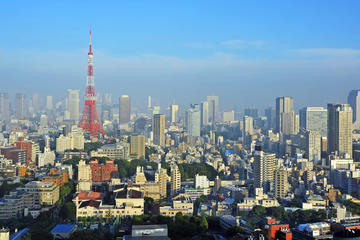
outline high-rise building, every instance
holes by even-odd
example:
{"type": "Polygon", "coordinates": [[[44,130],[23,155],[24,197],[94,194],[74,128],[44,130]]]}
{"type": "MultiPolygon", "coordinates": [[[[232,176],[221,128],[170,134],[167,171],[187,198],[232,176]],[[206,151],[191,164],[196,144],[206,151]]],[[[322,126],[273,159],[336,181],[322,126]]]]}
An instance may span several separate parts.
{"type": "Polygon", "coordinates": [[[179,106],[176,104],[172,104],[170,107],[171,123],[176,123],[178,120],[178,116],[179,106]]]}
{"type": "Polygon", "coordinates": [[[27,114],[26,107],[26,99],[25,95],[21,93],[17,93],[16,95],[15,102],[15,117],[20,120],[23,119],[25,119],[27,114]]]}
{"type": "Polygon", "coordinates": [[[244,116],[243,119],[243,136],[250,135],[254,134],[253,133],[253,118],[249,116],[244,116]]]}
{"type": "Polygon", "coordinates": [[[275,192],[275,198],[285,198],[289,190],[288,175],[288,173],[286,169],[275,169],[274,176],[274,182],[275,184],[274,188],[275,192]]]}
{"type": "Polygon", "coordinates": [[[209,123],[209,115],[208,113],[209,109],[209,105],[207,101],[203,101],[201,104],[201,125],[203,126],[207,126],[209,123]]]}
{"type": "Polygon", "coordinates": [[[175,164],[174,163],[171,167],[171,194],[173,195],[179,192],[181,188],[181,175],[178,166],[175,164]]]}
{"type": "Polygon", "coordinates": [[[348,154],[352,159],[352,115],[353,117],[352,109],[349,104],[334,104],[330,103],[327,105],[328,111],[328,153],[334,152],[336,151],[341,154],[348,154]]]}
{"type": "Polygon", "coordinates": [[[320,132],[316,131],[311,131],[311,130],[306,132],[306,156],[309,160],[310,161],[314,161],[316,165],[317,164],[318,164],[321,159],[321,136],[320,132]]]}
{"type": "Polygon", "coordinates": [[[209,123],[210,122],[214,125],[216,121],[219,121],[219,97],[217,96],[207,96],[208,108],[209,123]]]}
{"type": "Polygon", "coordinates": [[[285,134],[287,135],[294,134],[295,130],[295,114],[293,106],[293,98],[289,97],[279,97],[277,98],[276,99],[276,132],[285,134]]]}
{"type": "Polygon", "coordinates": [[[41,103],[39,94],[35,93],[32,96],[32,104],[34,112],[34,113],[38,113],[41,109],[41,103]]]}
{"type": "Polygon", "coordinates": [[[79,120],[80,115],[79,110],[80,99],[79,96],[79,90],[76,90],[68,89],[67,96],[67,110],[69,113],[69,119],[75,121],[76,124],[79,120]]]}
{"type": "Polygon", "coordinates": [[[234,121],[235,115],[235,114],[234,110],[227,112],[223,112],[223,122],[230,122],[234,121]]]}
{"type": "Polygon", "coordinates": [[[254,173],[254,180],[255,188],[263,188],[265,192],[266,192],[270,191],[272,187],[271,184],[274,180],[274,175],[273,175],[275,168],[276,155],[271,153],[264,153],[263,151],[263,147],[261,146],[255,146],[254,167],[253,169],[254,173]]]}
{"type": "Polygon", "coordinates": [[[327,135],[327,111],[325,108],[321,107],[306,107],[300,110],[300,127],[307,130],[312,131],[319,131],[322,137],[326,137],[327,135]]]}
{"type": "Polygon", "coordinates": [[[198,104],[193,104],[189,110],[187,112],[187,127],[188,133],[190,136],[199,137],[200,135],[201,122],[200,109],[198,104]]]}
{"type": "Polygon", "coordinates": [[[83,160],[80,160],[78,166],[78,180],[77,191],[91,191],[92,183],[92,172],[90,166],[91,165],[85,164],[87,163],[83,160]]]}
{"type": "Polygon", "coordinates": [[[270,129],[275,129],[276,125],[276,112],[274,108],[275,107],[269,107],[265,109],[265,115],[267,119],[267,128],[270,129]]]}
{"type": "Polygon", "coordinates": [[[164,146],[165,144],[165,115],[161,114],[155,114],[153,117],[153,143],[157,145],[164,146]]]}
{"type": "Polygon", "coordinates": [[[348,103],[351,107],[353,111],[353,119],[354,127],[358,129],[360,126],[360,90],[351,90],[348,96],[348,103]]]}
{"type": "Polygon", "coordinates": [[[251,107],[249,108],[245,108],[244,113],[245,116],[249,116],[253,118],[253,119],[257,119],[258,117],[258,109],[254,108],[255,107],[251,107]]]}
{"type": "Polygon", "coordinates": [[[130,121],[131,108],[130,97],[127,95],[122,95],[119,99],[119,124],[128,124],[130,121]]]}
{"type": "Polygon", "coordinates": [[[166,198],[167,196],[167,182],[168,178],[167,171],[166,169],[161,168],[161,164],[159,162],[158,168],[155,174],[155,182],[159,185],[160,189],[160,197],[162,198],[166,198]]]}
{"type": "Polygon", "coordinates": [[[145,157],[145,136],[139,135],[135,135],[137,136],[130,136],[130,155],[135,157],[138,159],[144,159],[145,157]]]}
{"type": "Polygon", "coordinates": [[[47,96],[46,99],[46,109],[48,110],[52,110],[53,108],[53,96],[47,96]]]}
{"type": "Polygon", "coordinates": [[[8,121],[10,118],[10,106],[9,97],[8,93],[0,93],[0,120],[8,121]]]}

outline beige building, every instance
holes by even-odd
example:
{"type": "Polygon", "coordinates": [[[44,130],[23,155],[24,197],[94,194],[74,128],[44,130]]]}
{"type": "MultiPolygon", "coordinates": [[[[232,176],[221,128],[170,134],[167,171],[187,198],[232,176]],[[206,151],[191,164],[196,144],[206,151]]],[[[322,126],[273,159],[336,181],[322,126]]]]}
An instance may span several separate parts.
{"type": "Polygon", "coordinates": [[[78,178],[77,191],[91,191],[92,185],[92,172],[90,166],[91,165],[85,164],[87,163],[83,160],[80,160],[78,166],[78,178]]]}
{"type": "Polygon", "coordinates": [[[353,113],[352,109],[349,104],[333,104],[329,103],[327,107],[328,109],[328,154],[336,151],[341,154],[348,154],[352,159],[352,132],[353,128],[352,121],[353,113]]]}
{"type": "Polygon", "coordinates": [[[276,132],[278,133],[282,133],[287,135],[296,133],[295,132],[295,113],[293,105],[293,98],[289,97],[280,97],[276,98],[276,132]]]}
{"type": "Polygon", "coordinates": [[[274,181],[274,174],[276,159],[276,155],[271,153],[264,153],[263,150],[262,146],[256,146],[255,148],[254,165],[254,175],[255,187],[258,188],[263,188],[265,192],[269,191],[271,187],[270,186],[274,181]]]}
{"type": "Polygon", "coordinates": [[[164,146],[165,144],[165,115],[161,114],[155,114],[153,117],[153,126],[152,124],[153,130],[153,143],[156,145],[164,146]]]}
{"type": "Polygon", "coordinates": [[[167,170],[161,168],[161,164],[159,164],[158,167],[158,169],[155,174],[155,182],[159,184],[160,192],[161,199],[162,198],[166,198],[167,196],[167,183],[168,179],[167,170]]]}
{"type": "Polygon", "coordinates": [[[146,184],[140,185],[140,191],[144,193],[144,197],[148,197],[154,199],[155,201],[159,201],[161,199],[160,190],[160,184],[159,184],[155,182],[147,182],[146,184]]]}
{"type": "Polygon", "coordinates": [[[111,159],[111,160],[122,159],[126,159],[128,156],[128,144],[126,143],[119,143],[115,144],[107,144],[103,146],[96,151],[92,151],[90,155],[92,156],[90,157],[107,157],[111,159]]]}
{"type": "Polygon", "coordinates": [[[22,187],[17,188],[18,191],[22,191],[32,193],[34,194],[35,201],[35,205],[44,205],[51,206],[55,204],[59,199],[59,188],[55,183],[51,182],[31,181],[26,184],[22,187]]]}
{"type": "Polygon", "coordinates": [[[133,156],[136,158],[140,159],[144,159],[145,157],[145,136],[139,135],[137,136],[130,136],[130,154],[131,158],[133,156]]]}
{"type": "Polygon", "coordinates": [[[128,190],[127,189],[123,189],[116,193],[115,201],[115,205],[104,205],[101,200],[90,200],[80,201],[77,196],[74,200],[76,207],[76,217],[88,217],[109,218],[131,216],[135,216],[144,214],[144,195],[140,192],[132,189],[128,190]]]}
{"type": "Polygon", "coordinates": [[[171,195],[173,195],[179,192],[181,188],[181,175],[178,167],[175,163],[172,167],[171,165],[171,195]]]}
{"type": "Polygon", "coordinates": [[[274,173],[274,179],[275,187],[274,185],[275,194],[275,198],[285,198],[289,190],[288,175],[288,171],[285,169],[276,169],[274,173]]]}
{"type": "Polygon", "coordinates": [[[82,132],[83,131],[74,131],[65,136],[61,134],[56,140],[56,152],[60,152],[62,153],[67,150],[75,150],[73,149],[83,150],[84,148],[84,136],[82,132]]]}
{"type": "Polygon", "coordinates": [[[176,123],[178,121],[178,117],[179,105],[175,104],[173,104],[170,106],[171,116],[171,123],[176,123]]]}
{"type": "Polygon", "coordinates": [[[160,207],[160,215],[164,216],[175,217],[177,213],[181,213],[184,215],[188,215],[192,216],[194,211],[194,204],[192,200],[190,198],[183,195],[178,195],[180,196],[175,197],[172,202],[172,206],[166,206],[160,207]]]}
{"type": "Polygon", "coordinates": [[[145,176],[144,171],[142,166],[138,166],[136,170],[135,179],[135,184],[139,185],[143,185],[146,184],[146,180],[147,181],[145,176]]]}

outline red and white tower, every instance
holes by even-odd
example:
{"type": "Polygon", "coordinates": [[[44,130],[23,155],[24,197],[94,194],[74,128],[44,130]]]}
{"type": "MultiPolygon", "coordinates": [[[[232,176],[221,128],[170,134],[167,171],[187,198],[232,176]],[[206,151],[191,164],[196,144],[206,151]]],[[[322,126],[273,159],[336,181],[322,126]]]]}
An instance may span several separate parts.
{"type": "Polygon", "coordinates": [[[81,128],[92,136],[97,138],[100,134],[105,135],[105,131],[103,129],[98,117],[96,109],[96,99],[94,82],[93,69],[93,57],[91,41],[91,29],[90,32],[90,40],[88,58],[88,67],[85,96],[85,101],[81,120],[78,125],[81,128]]]}

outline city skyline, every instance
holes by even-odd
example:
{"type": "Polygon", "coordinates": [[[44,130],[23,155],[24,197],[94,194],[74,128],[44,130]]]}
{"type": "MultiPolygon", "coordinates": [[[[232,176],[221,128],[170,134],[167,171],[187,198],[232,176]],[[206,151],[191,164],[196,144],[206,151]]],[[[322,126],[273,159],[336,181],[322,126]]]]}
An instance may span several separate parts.
{"type": "Polygon", "coordinates": [[[295,99],[294,104],[295,109],[307,106],[325,106],[329,102],[346,102],[346,96],[351,89],[358,89],[356,80],[360,78],[359,63],[359,33],[356,26],[358,3],[353,1],[346,5],[341,3],[320,1],[310,5],[281,2],[269,3],[260,1],[262,8],[255,4],[230,2],[227,6],[218,2],[209,5],[201,1],[193,5],[186,1],[181,7],[168,3],[148,4],[144,2],[134,3],[114,3],[110,6],[101,6],[109,15],[94,18],[91,13],[100,5],[94,3],[87,6],[77,3],[68,11],[66,2],[53,5],[39,4],[26,11],[15,4],[8,3],[4,6],[2,30],[0,41],[0,69],[3,73],[1,92],[7,92],[12,95],[18,92],[27,92],[64,97],[68,88],[81,90],[80,96],[84,95],[84,82],[86,67],[85,59],[87,40],[86,34],[90,24],[94,30],[95,66],[96,87],[98,93],[111,93],[118,96],[126,94],[132,97],[133,105],[137,107],[145,105],[148,94],[169,106],[175,96],[179,105],[187,105],[200,102],[203,97],[212,94],[219,96],[221,107],[225,110],[231,110],[235,105],[244,108],[250,105],[265,109],[278,96],[290,96],[295,99]],[[49,21],[43,22],[56,7],[57,13],[49,21]],[[27,17],[33,20],[28,25],[23,22],[27,17]],[[275,11],[266,11],[266,7],[272,7],[275,11]],[[143,19],[136,18],[137,14],[143,14],[143,19]],[[336,8],[338,15],[330,14],[336,8]],[[122,14],[118,14],[114,9],[120,9],[122,14]],[[13,18],[20,15],[25,17],[20,19],[13,18]],[[70,18],[64,18],[66,12],[70,18]]]}

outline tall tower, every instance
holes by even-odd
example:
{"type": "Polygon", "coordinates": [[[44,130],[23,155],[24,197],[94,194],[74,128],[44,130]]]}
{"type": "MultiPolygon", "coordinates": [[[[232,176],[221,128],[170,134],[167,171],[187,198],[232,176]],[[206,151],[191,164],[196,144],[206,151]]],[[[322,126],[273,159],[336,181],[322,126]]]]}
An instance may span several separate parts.
{"type": "Polygon", "coordinates": [[[91,29],[90,31],[90,40],[88,58],[88,67],[86,87],[85,96],[85,102],[83,110],[83,114],[78,126],[80,127],[94,137],[97,137],[99,133],[105,135],[105,131],[103,129],[101,124],[100,124],[96,109],[96,99],[94,82],[93,69],[93,57],[91,41],[91,29]]]}

